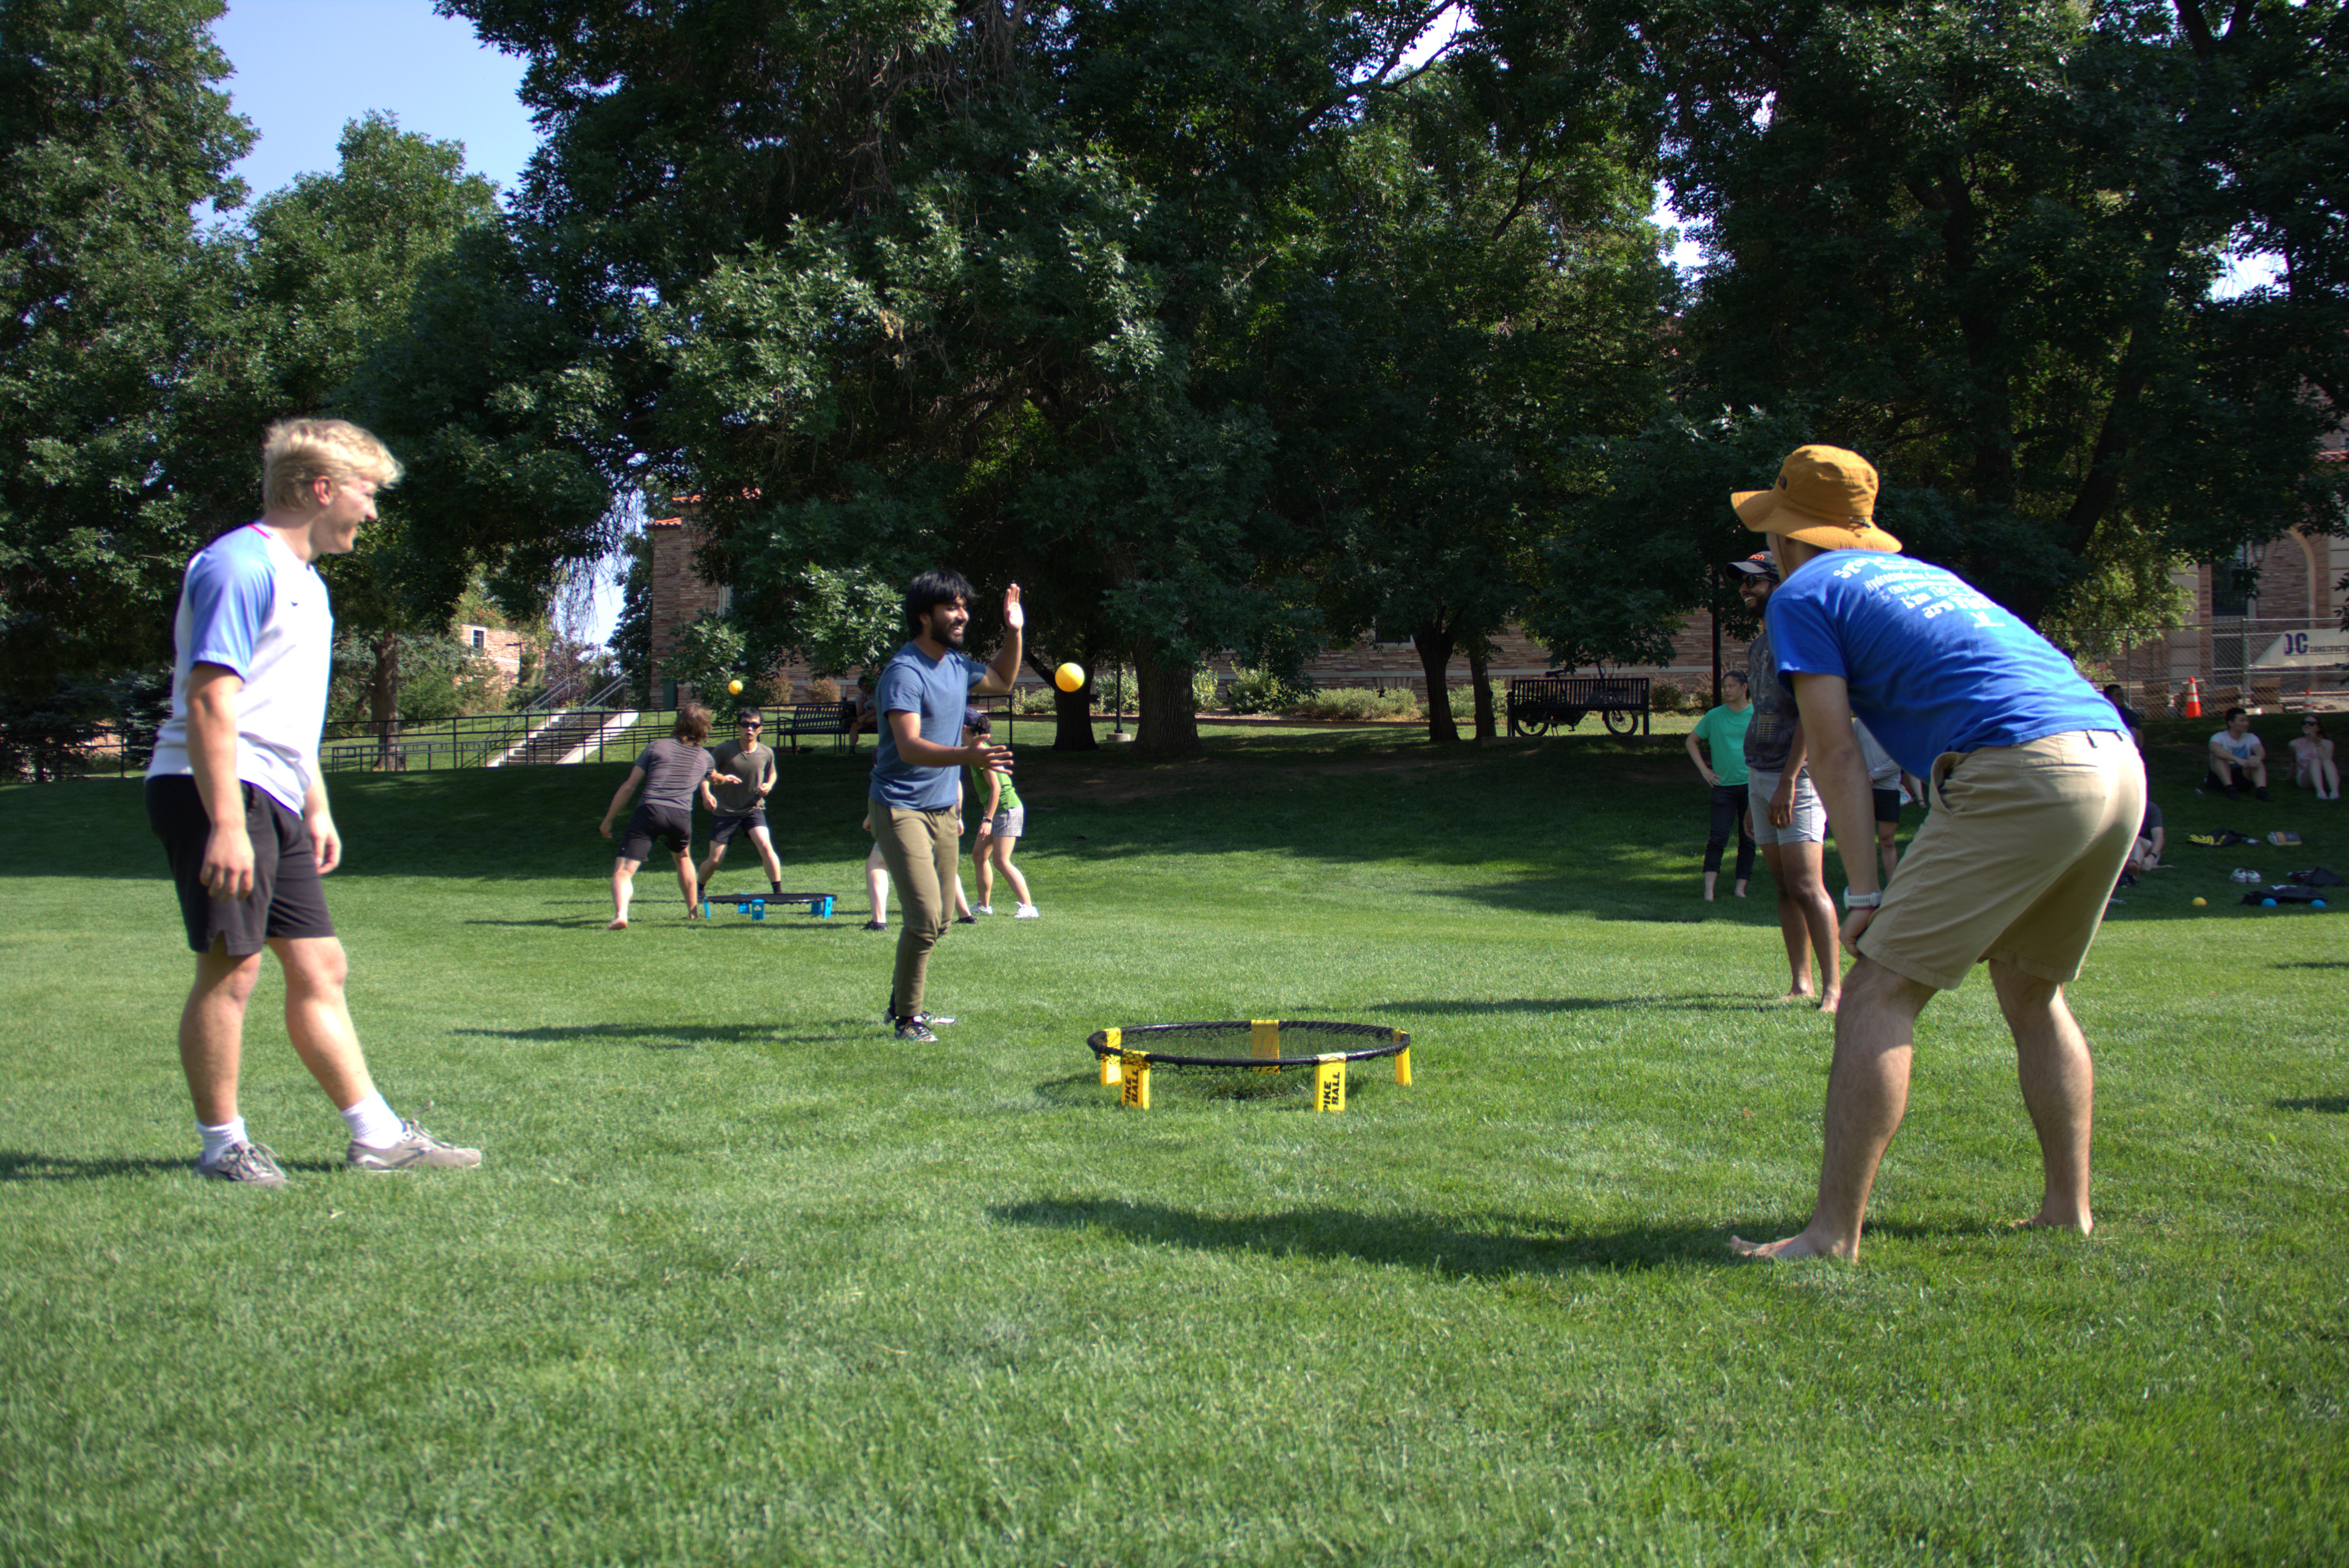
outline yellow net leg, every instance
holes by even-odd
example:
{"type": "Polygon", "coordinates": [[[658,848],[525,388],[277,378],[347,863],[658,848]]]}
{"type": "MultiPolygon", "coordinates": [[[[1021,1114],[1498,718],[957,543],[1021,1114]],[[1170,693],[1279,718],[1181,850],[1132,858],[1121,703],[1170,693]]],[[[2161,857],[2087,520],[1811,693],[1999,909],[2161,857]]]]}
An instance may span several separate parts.
{"type": "Polygon", "coordinates": [[[1145,1110],[1150,1109],[1150,1062],[1146,1057],[1128,1053],[1122,1058],[1122,1101],[1124,1106],[1145,1110]]]}
{"type": "Polygon", "coordinates": [[[1346,1066],[1342,1056],[1323,1057],[1316,1061],[1314,1102],[1316,1112],[1342,1112],[1345,1108],[1347,1079],[1346,1066]]]}
{"type": "Polygon", "coordinates": [[[1121,1058],[1122,1028],[1112,1027],[1104,1031],[1106,1051],[1098,1057],[1100,1083],[1104,1086],[1115,1086],[1121,1083],[1121,1058]]]}
{"type": "MultiPolygon", "coordinates": [[[[1281,1055],[1279,1021],[1276,1020],[1251,1020],[1251,1056],[1260,1059],[1269,1058],[1277,1060],[1281,1055]]],[[[1252,1071],[1278,1073],[1282,1069],[1277,1065],[1253,1068],[1252,1071]]]]}
{"type": "Polygon", "coordinates": [[[1402,1044],[1402,1049],[1397,1053],[1395,1059],[1396,1082],[1402,1087],[1410,1087],[1413,1082],[1409,1034],[1398,1031],[1396,1038],[1402,1044]]]}

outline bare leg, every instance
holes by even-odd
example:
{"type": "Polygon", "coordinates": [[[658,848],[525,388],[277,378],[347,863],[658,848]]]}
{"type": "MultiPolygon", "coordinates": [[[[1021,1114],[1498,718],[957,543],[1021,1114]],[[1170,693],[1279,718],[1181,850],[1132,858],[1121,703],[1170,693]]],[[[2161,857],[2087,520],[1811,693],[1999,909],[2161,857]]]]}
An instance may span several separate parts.
{"type": "Polygon", "coordinates": [[[1017,837],[995,839],[991,852],[996,867],[1012,888],[1019,903],[1028,904],[1033,902],[1023,875],[1013,864],[1011,857],[1018,841],[1017,837]]]}
{"type": "Polygon", "coordinates": [[[269,944],[284,968],[286,985],[285,1018],[289,1038],[305,1065],[339,1110],[347,1109],[376,1092],[346,1001],[348,958],[338,938],[272,939],[269,944]]]}
{"type": "Polygon", "coordinates": [[[1898,867],[1897,823],[1878,823],[1878,829],[1881,886],[1888,886],[1898,867]]]}
{"type": "Polygon", "coordinates": [[[890,887],[889,877],[878,844],[869,852],[865,866],[871,922],[877,925],[885,925],[887,920],[886,908],[890,887]]]}
{"type": "Polygon", "coordinates": [[[1716,870],[1703,872],[1703,889],[1702,897],[1705,902],[1715,902],[1715,891],[1719,873],[1716,870]]]}
{"type": "Polygon", "coordinates": [[[678,852],[674,855],[677,878],[684,898],[688,918],[697,918],[698,913],[699,887],[688,845],[687,850],[678,852]]]}
{"type": "Polygon", "coordinates": [[[1803,954],[1797,960],[1793,938],[1788,939],[1789,954],[1795,972],[1792,995],[1807,995],[1810,984],[1808,960],[1815,953],[1819,967],[1819,1010],[1832,1014],[1838,1006],[1841,986],[1839,936],[1835,907],[1824,886],[1824,846],[1813,842],[1779,845],[1785,874],[1780,883],[1780,910],[1782,928],[1786,924],[1788,902],[1792,902],[1804,930],[1803,954]]]}
{"type": "Polygon", "coordinates": [[[1837,1016],[1836,1045],[1826,1106],[1824,1150],[1815,1211],[1804,1232],[1777,1242],[1761,1244],[1732,1237],[1731,1250],[1741,1256],[1776,1261],[1821,1256],[1857,1258],[1868,1200],[1882,1156],[1905,1111],[1916,1018],[1935,991],[1863,957],[1852,970],[1845,1005],[1837,1016]]]}
{"type": "Polygon", "coordinates": [[[994,875],[992,861],[992,836],[991,832],[977,836],[974,841],[974,869],[978,895],[978,903],[983,907],[991,906],[994,875]]]}
{"type": "Polygon", "coordinates": [[[1989,965],[2000,1006],[2014,1038],[2022,1091],[2041,1147],[2044,1177],[2042,1207],[2022,1225],[2070,1229],[2087,1234],[2094,1225],[2089,1200],[2094,1083],[2091,1052],[2058,984],[2035,977],[1996,959],[1989,965]]]}
{"type": "Polygon", "coordinates": [[[199,1124],[219,1126],[237,1117],[242,1027],[247,1003],[259,974],[262,955],[258,953],[241,958],[228,956],[222,941],[216,940],[210,951],[196,957],[194,984],[184,1006],[179,1029],[180,1054],[199,1124]]]}
{"type": "Polygon", "coordinates": [[[641,861],[622,857],[616,860],[611,881],[615,917],[607,925],[607,930],[622,930],[626,928],[629,905],[633,895],[633,878],[641,861]]]}
{"type": "Polygon", "coordinates": [[[771,832],[765,828],[754,827],[750,830],[751,841],[761,856],[771,887],[780,884],[781,869],[779,857],[773,846],[771,832]]]}
{"type": "Polygon", "coordinates": [[[706,856],[698,870],[697,875],[699,885],[706,888],[715,872],[722,861],[729,847],[713,840],[706,856]]]}

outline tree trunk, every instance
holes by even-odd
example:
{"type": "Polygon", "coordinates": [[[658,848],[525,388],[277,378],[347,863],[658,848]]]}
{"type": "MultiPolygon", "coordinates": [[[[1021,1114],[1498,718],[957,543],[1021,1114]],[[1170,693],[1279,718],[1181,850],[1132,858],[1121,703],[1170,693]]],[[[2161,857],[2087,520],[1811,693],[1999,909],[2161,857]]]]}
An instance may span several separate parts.
{"type": "Polygon", "coordinates": [[[1139,714],[1134,744],[1137,750],[1165,756],[1195,754],[1203,748],[1197,727],[1190,667],[1162,663],[1154,647],[1138,646],[1133,653],[1139,714]]]}
{"type": "Polygon", "coordinates": [[[1100,748],[1092,725],[1092,713],[1095,693],[1091,676],[1075,693],[1061,691],[1056,685],[1054,689],[1056,730],[1052,748],[1057,751],[1087,751],[1100,748]]]}
{"type": "Polygon", "coordinates": [[[1455,645],[1455,636],[1438,620],[1430,620],[1416,627],[1413,637],[1427,684],[1426,711],[1430,740],[1454,744],[1459,738],[1452,713],[1447,680],[1448,665],[1455,645]]]}
{"type": "Polygon", "coordinates": [[[1490,645],[1481,638],[1470,642],[1468,654],[1474,693],[1474,723],[1475,742],[1480,745],[1490,745],[1497,739],[1495,712],[1489,667],[1490,645]]]}
{"type": "Polygon", "coordinates": [[[369,715],[378,738],[376,767],[380,771],[391,768],[399,732],[398,705],[400,687],[399,639],[396,634],[386,634],[374,640],[374,666],[368,681],[369,715]]]}

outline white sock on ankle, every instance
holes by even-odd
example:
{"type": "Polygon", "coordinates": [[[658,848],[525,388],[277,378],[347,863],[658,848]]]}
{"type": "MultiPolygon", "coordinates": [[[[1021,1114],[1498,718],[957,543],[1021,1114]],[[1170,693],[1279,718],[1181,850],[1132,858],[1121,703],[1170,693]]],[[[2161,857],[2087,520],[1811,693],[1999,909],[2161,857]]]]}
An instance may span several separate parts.
{"type": "Polygon", "coordinates": [[[379,1092],[374,1092],[340,1112],[353,1140],[368,1147],[380,1148],[396,1142],[401,1135],[402,1124],[379,1092]]]}
{"type": "Polygon", "coordinates": [[[201,1159],[206,1161],[214,1161],[231,1147],[248,1140],[245,1121],[241,1115],[215,1127],[198,1123],[198,1130],[202,1141],[201,1159]]]}

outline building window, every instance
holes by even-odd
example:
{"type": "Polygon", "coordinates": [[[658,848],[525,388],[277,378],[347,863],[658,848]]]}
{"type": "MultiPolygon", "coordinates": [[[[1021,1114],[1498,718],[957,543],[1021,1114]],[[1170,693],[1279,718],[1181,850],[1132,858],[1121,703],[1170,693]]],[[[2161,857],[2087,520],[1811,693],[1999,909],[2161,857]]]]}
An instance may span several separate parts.
{"type": "Polygon", "coordinates": [[[485,629],[479,627],[471,628],[471,645],[477,650],[484,649],[486,634],[485,629]]]}
{"type": "Polygon", "coordinates": [[[2251,614],[2251,603],[2259,596],[2259,577],[2265,550],[2246,545],[2230,561],[2214,563],[2212,570],[2212,615],[2238,617],[2251,614]]]}
{"type": "Polygon", "coordinates": [[[1382,625],[1374,621],[1368,635],[1368,641],[1372,647],[1406,647],[1414,645],[1413,635],[1409,631],[1382,625]]]}

